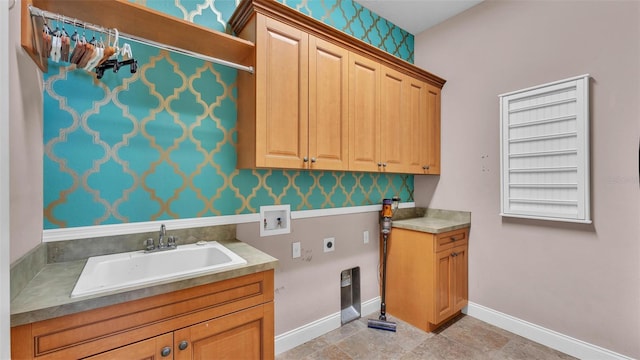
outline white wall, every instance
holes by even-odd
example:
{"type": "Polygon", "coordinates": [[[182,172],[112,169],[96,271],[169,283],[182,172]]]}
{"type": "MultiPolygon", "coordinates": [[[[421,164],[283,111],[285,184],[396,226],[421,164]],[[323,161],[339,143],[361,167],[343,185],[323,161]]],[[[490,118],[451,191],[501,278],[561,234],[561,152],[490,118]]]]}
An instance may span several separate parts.
{"type": "MultiPolygon", "coordinates": [[[[4,79],[0,83],[0,359],[8,359],[10,355],[10,302],[9,285],[10,258],[9,254],[10,248],[10,224],[9,193],[10,189],[9,178],[9,97],[9,84],[5,80],[9,75],[9,52],[0,50],[0,79],[4,79]]],[[[3,2],[0,2],[0,49],[5,49],[9,47],[9,6],[3,2]]]]}
{"type": "Polygon", "coordinates": [[[640,128],[640,2],[486,1],[481,4],[417,36],[415,42],[415,64],[448,79],[442,94],[442,174],[439,178],[420,176],[415,179],[416,205],[472,211],[469,260],[470,301],[625,355],[640,358],[640,200],[638,172],[638,145],[640,128]],[[504,219],[500,218],[499,147],[499,119],[498,94],[577,75],[591,74],[592,188],[592,225],[504,219]]]}
{"type": "Polygon", "coordinates": [[[9,76],[10,92],[9,99],[11,103],[10,112],[10,156],[11,160],[10,171],[11,189],[10,193],[11,207],[11,263],[41,243],[43,224],[43,144],[42,135],[43,103],[43,84],[42,75],[35,64],[20,46],[20,17],[21,1],[17,0],[15,6],[9,11],[9,65],[11,70],[9,76]]]}
{"type": "Polygon", "coordinates": [[[266,237],[259,237],[259,223],[242,224],[237,226],[237,238],[279,259],[275,274],[275,334],[279,335],[340,311],[340,274],[344,270],[359,266],[361,281],[361,300],[366,301],[378,297],[378,255],[379,243],[378,212],[293,220],[291,226],[291,234],[266,237]],[[323,253],[323,238],[334,237],[336,241],[335,251],[323,253]],[[292,260],[292,242],[301,242],[302,257],[292,260]],[[368,230],[370,239],[369,244],[363,244],[363,230],[368,230]]]}

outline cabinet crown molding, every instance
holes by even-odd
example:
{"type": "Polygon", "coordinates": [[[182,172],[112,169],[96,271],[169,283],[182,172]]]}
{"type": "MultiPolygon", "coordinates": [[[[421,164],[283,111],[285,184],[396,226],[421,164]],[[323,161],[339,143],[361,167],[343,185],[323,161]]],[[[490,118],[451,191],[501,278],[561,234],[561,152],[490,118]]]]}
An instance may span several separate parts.
{"type": "Polygon", "coordinates": [[[244,0],[240,4],[229,21],[229,26],[237,35],[242,31],[252,17],[257,13],[298,28],[312,35],[340,46],[348,50],[359,54],[413,77],[417,78],[441,89],[444,85],[446,80],[365,42],[278,2],[274,0],[244,0]]]}

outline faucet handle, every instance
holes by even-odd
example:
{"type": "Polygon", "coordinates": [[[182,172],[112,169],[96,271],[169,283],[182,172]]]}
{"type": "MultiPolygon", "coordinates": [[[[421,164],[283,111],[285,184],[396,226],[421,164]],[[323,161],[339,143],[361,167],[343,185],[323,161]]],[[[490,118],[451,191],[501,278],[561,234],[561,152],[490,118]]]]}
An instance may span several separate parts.
{"type": "Polygon", "coordinates": [[[148,239],[144,241],[145,249],[148,251],[154,250],[155,246],[153,238],[148,238],[148,239]]]}
{"type": "Polygon", "coordinates": [[[172,248],[177,247],[176,240],[177,242],[177,237],[173,236],[169,236],[167,242],[167,246],[172,248]]]}

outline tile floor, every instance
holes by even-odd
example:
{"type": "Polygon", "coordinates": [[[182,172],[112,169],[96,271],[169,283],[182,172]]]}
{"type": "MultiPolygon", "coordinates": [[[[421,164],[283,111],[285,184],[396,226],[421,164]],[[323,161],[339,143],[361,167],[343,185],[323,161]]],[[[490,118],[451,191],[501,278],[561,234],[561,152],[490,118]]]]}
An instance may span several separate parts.
{"type": "Polygon", "coordinates": [[[433,333],[427,333],[399,320],[389,317],[387,319],[397,322],[397,333],[367,328],[367,318],[362,318],[277,356],[275,360],[348,359],[394,359],[403,360],[426,359],[447,359],[458,360],[463,359],[486,360],[493,359],[504,360],[508,359],[517,360],[544,359],[557,360],[574,358],[481,321],[469,316],[461,315],[433,333]]]}

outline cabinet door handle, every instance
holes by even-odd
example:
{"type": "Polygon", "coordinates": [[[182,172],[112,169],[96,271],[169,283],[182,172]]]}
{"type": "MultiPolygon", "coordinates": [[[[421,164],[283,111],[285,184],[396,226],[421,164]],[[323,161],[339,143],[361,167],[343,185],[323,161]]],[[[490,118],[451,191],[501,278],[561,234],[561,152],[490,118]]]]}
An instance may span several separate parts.
{"type": "Polygon", "coordinates": [[[458,254],[455,252],[451,253],[452,258],[453,257],[456,257],[458,254]]]}
{"type": "Polygon", "coordinates": [[[161,349],[161,355],[162,357],[166,357],[170,355],[171,353],[171,347],[167,346],[161,349]]]}
{"type": "Polygon", "coordinates": [[[308,157],[304,157],[303,159],[303,163],[304,161],[305,163],[309,161],[308,157]]]}
{"type": "Polygon", "coordinates": [[[312,157],[311,160],[312,163],[316,163],[316,158],[314,157],[312,157]]]}
{"type": "Polygon", "coordinates": [[[429,170],[430,166],[429,165],[425,165],[421,168],[423,168],[423,170],[429,170]]]}
{"type": "Polygon", "coordinates": [[[383,167],[386,167],[387,165],[386,161],[385,163],[382,164],[383,167]]]}
{"type": "Polygon", "coordinates": [[[381,161],[380,163],[379,161],[377,164],[378,167],[381,167],[382,165],[381,161]]]}
{"type": "Polygon", "coordinates": [[[188,346],[189,343],[185,340],[184,340],[180,342],[178,348],[181,350],[185,350],[188,346]]]}

